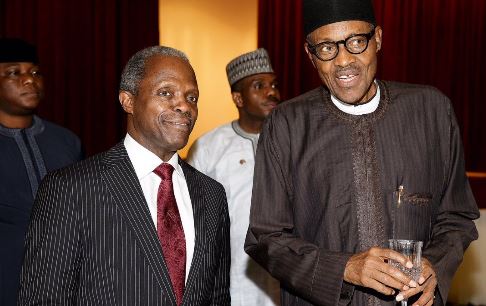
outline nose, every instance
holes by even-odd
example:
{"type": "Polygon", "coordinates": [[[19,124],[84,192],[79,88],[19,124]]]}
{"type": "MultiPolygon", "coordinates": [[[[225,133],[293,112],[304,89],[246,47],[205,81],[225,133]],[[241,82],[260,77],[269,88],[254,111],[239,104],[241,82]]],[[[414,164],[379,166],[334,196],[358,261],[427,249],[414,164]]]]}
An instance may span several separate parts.
{"type": "Polygon", "coordinates": [[[274,97],[280,100],[280,93],[278,88],[277,87],[269,86],[269,88],[267,92],[267,96],[270,97],[274,97]]]}
{"type": "Polygon", "coordinates": [[[184,97],[183,96],[179,96],[178,98],[174,100],[174,110],[177,112],[184,113],[188,113],[191,109],[193,107],[191,103],[184,97]]]}
{"type": "Polygon", "coordinates": [[[337,66],[344,67],[348,66],[351,63],[355,61],[355,59],[354,55],[348,52],[344,45],[345,44],[339,44],[338,47],[339,47],[339,51],[335,59],[334,58],[334,62],[337,66]]]}
{"type": "Polygon", "coordinates": [[[31,73],[26,73],[22,74],[22,83],[23,85],[32,84],[34,82],[34,78],[31,73]]]}

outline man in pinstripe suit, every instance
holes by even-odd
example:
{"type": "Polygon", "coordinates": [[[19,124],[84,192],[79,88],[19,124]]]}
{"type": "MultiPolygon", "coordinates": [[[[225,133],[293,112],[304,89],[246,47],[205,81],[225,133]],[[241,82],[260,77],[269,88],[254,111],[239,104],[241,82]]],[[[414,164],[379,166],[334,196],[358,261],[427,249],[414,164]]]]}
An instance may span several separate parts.
{"type": "Polygon", "coordinates": [[[194,72],[186,56],[178,50],[158,46],[141,50],[130,59],[122,75],[119,98],[123,108],[128,114],[126,139],[108,151],[82,162],[48,175],[42,183],[36,198],[26,242],[26,252],[21,279],[18,305],[74,304],[79,305],[230,305],[229,284],[230,251],[229,240],[229,220],[225,193],[221,185],[193,168],[180,159],[176,152],[185,145],[197,117],[198,86],[194,72]],[[159,225],[168,221],[160,216],[160,178],[153,171],[163,164],[170,164],[174,170],[171,175],[171,192],[175,200],[185,243],[182,260],[176,256],[175,260],[182,263],[182,296],[173,282],[172,266],[174,257],[168,260],[164,243],[174,245],[174,235],[160,235],[159,225]]]}

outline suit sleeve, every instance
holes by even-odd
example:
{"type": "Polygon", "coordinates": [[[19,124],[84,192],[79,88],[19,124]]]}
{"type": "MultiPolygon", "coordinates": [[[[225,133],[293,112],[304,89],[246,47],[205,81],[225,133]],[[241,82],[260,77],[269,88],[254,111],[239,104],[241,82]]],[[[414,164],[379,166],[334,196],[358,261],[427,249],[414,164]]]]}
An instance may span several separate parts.
{"type": "Polygon", "coordinates": [[[215,281],[214,292],[213,290],[211,305],[216,306],[230,305],[231,301],[229,289],[230,283],[230,266],[231,262],[230,239],[230,222],[226,197],[223,187],[220,185],[221,191],[220,190],[221,206],[221,220],[219,228],[220,233],[219,234],[221,245],[221,251],[217,271],[215,277],[215,281]]]}
{"type": "Polygon", "coordinates": [[[26,238],[26,251],[22,269],[18,305],[75,305],[78,292],[78,276],[81,264],[80,247],[80,233],[78,227],[72,199],[72,192],[64,179],[54,173],[47,176],[42,182],[37,194],[32,213],[31,220],[26,238]]]}
{"type": "Polygon", "coordinates": [[[351,254],[333,252],[320,248],[316,245],[301,238],[295,229],[293,215],[299,209],[293,206],[294,192],[292,183],[291,138],[290,134],[291,125],[284,116],[279,116],[278,108],[268,117],[261,135],[257,151],[250,216],[250,224],[245,243],[245,251],[272,275],[281,282],[282,286],[314,304],[321,305],[339,305],[342,291],[346,292],[345,298],[348,302],[351,297],[353,287],[343,283],[344,268],[351,254]]]}
{"type": "Polygon", "coordinates": [[[473,219],[477,219],[479,216],[478,208],[474,198],[466,175],[464,158],[459,128],[450,104],[448,103],[450,124],[448,142],[448,147],[449,162],[447,165],[445,183],[441,201],[437,210],[435,222],[433,226],[431,239],[429,244],[424,247],[423,255],[433,264],[438,280],[438,290],[443,304],[445,305],[452,279],[462,260],[464,252],[471,242],[477,239],[478,235],[473,219]]]}

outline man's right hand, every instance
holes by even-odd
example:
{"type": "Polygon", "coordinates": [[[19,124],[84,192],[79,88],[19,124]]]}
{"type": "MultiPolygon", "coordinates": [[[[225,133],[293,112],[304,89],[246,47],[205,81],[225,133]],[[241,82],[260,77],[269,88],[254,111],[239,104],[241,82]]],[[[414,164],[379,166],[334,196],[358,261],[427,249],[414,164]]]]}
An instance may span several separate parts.
{"type": "Polygon", "coordinates": [[[390,249],[386,249],[374,247],[366,251],[353,255],[347,262],[344,273],[344,280],[349,283],[356,285],[373,289],[385,295],[391,295],[395,294],[395,289],[399,291],[406,290],[412,287],[416,287],[418,284],[405,274],[387,263],[389,259],[394,260],[403,265],[410,268],[412,267],[412,263],[403,255],[390,249]]]}

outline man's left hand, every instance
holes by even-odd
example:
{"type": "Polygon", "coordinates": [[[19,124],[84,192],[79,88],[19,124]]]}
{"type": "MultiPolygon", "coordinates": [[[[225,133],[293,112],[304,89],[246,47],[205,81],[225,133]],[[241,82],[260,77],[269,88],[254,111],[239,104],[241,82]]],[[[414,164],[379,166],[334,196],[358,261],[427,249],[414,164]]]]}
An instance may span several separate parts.
{"type": "Polygon", "coordinates": [[[418,282],[419,286],[402,291],[397,295],[397,301],[407,299],[421,292],[423,292],[418,301],[414,303],[413,306],[428,306],[433,304],[435,297],[435,291],[437,284],[437,280],[435,271],[433,269],[432,265],[426,258],[422,257],[422,272],[418,282]]]}

